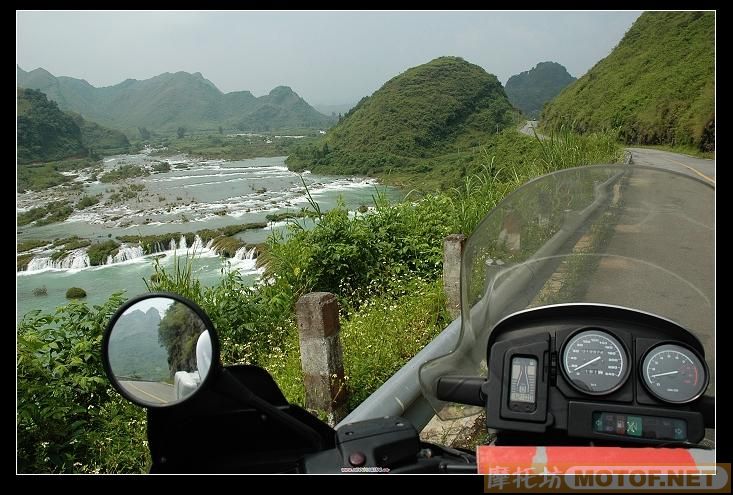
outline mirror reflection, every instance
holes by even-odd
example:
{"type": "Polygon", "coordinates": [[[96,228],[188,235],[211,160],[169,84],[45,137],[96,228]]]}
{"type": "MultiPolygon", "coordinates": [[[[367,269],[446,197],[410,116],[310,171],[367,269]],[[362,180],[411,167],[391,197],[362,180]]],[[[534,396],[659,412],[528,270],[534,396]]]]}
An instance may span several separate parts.
{"type": "Polygon", "coordinates": [[[139,301],[126,310],[116,321],[110,333],[107,351],[110,368],[119,385],[133,398],[144,405],[168,405],[182,401],[196,391],[210,370],[212,357],[212,345],[210,334],[201,318],[188,306],[171,298],[163,297],[153,297],[139,301]]]}

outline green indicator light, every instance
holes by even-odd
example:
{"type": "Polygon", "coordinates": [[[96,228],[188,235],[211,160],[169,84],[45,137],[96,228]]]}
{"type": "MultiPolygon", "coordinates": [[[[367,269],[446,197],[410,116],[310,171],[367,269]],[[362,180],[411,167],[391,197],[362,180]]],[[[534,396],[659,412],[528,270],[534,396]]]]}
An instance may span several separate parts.
{"type": "Polygon", "coordinates": [[[626,422],[626,435],[641,437],[643,432],[642,425],[642,418],[638,416],[628,416],[626,422]]]}

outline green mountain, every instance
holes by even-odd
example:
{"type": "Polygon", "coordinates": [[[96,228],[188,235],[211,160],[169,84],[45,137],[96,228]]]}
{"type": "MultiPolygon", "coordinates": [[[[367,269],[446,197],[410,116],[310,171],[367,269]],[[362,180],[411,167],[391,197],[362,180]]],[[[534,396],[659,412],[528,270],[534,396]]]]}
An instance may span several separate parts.
{"type": "Polygon", "coordinates": [[[376,173],[393,168],[405,168],[435,157],[477,145],[498,131],[514,124],[518,118],[518,113],[510,104],[499,81],[480,67],[457,57],[442,57],[410,69],[388,81],[372,95],[364,98],[315,145],[297,147],[286,162],[291,168],[346,173],[376,173]]]}
{"type": "Polygon", "coordinates": [[[18,163],[53,161],[71,158],[85,157],[89,155],[124,152],[129,148],[129,143],[125,135],[118,131],[107,129],[95,123],[87,121],[79,115],[62,112],[54,101],[49,101],[44,93],[36,90],[17,88],[17,127],[18,163]]]}
{"type": "Polygon", "coordinates": [[[554,129],[566,124],[582,132],[608,128],[619,128],[621,137],[628,143],[653,144],[692,145],[704,151],[714,150],[715,104],[715,12],[645,12],[637,20],[611,54],[599,62],[580,79],[570,86],[547,105],[542,113],[543,126],[554,129]]]}
{"type": "Polygon", "coordinates": [[[539,115],[545,103],[551,100],[567,86],[577,79],[570,75],[564,66],[555,62],[540,62],[531,70],[522,72],[509,78],[505,86],[505,90],[510,102],[527,116],[536,119],[539,115]]]}
{"type": "Polygon", "coordinates": [[[27,72],[17,67],[17,85],[40,90],[57,103],[61,109],[76,112],[93,121],[136,135],[139,128],[166,133],[174,133],[180,126],[189,131],[214,130],[220,126],[248,131],[305,128],[325,128],[333,123],[333,119],[320,114],[288,87],[282,86],[275,88],[268,95],[257,98],[247,91],[224,93],[199,73],[190,74],[185,72],[165,73],[143,81],[129,79],[113,86],[96,88],[83,80],[66,77],[55,77],[41,68],[27,72]]]}

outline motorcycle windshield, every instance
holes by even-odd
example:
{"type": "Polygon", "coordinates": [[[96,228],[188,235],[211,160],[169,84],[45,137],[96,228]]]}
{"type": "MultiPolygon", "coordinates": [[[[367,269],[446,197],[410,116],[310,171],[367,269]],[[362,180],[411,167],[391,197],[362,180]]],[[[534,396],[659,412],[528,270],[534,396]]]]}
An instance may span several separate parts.
{"type": "Polygon", "coordinates": [[[654,168],[618,165],[602,165],[562,170],[529,182],[508,196],[487,215],[466,242],[461,267],[461,290],[462,316],[460,336],[453,351],[423,364],[419,370],[422,392],[442,420],[476,414],[481,408],[446,403],[436,398],[436,383],[439,376],[454,375],[487,376],[486,347],[491,331],[504,318],[518,311],[541,306],[576,303],[594,303],[626,307],[654,314],[673,321],[689,330],[702,342],[712,377],[706,394],[714,396],[714,187],[694,177],[654,168]]]}

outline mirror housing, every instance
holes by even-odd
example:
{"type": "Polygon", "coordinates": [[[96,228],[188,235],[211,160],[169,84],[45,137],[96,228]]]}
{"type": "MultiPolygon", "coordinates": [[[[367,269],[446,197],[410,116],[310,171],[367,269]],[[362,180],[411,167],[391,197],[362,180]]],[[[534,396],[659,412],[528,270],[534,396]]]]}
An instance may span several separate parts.
{"type": "Polygon", "coordinates": [[[157,408],[173,406],[183,403],[211,384],[221,368],[219,339],[212,323],[206,314],[193,301],[173,293],[155,292],[133,298],[121,306],[111,319],[105,332],[102,343],[104,368],[109,380],[121,395],[135,404],[148,408],[157,408]]]}

